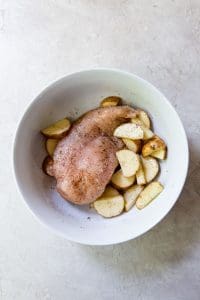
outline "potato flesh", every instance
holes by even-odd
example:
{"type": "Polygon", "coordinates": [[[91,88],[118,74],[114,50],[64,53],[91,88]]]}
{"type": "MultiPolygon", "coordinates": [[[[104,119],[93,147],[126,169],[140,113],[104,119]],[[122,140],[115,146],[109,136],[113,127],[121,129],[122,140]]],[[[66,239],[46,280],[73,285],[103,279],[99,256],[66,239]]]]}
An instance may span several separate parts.
{"type": "Polygon", "coordinates": [[[146,180],[146,184],[147,183],[153,180],[157,175],[159,171],[159,165],[156,159],[151,157],[145,157],[145,158],[141,156],[142,163],[145,176],[146,180]]]}
{"type": "Polygon", "coordinates": [[[46,128],[41,131],[41,133],[45,136],[49,138],[59,139],[65,136],[67,132],[70,128],[71,124],[69,120],[67,119],[64,119],[60,120],[46,128]]]}
{"type": "Polygon", "coordinates": [[[132,118],[131,121],[133,124],[137,124],[137,125],[142,127],[143,125],[144,127],[144,123],[138,118],[140,117],[134,117],[136,118],[132,118]]]}
{"type": "Polygon", "coordinates": [[[126,138],[124,138],[122,139],[124,143],[128,149],[135,152],[136,153],[140,152],[141,148],[141,140],[133,140],[126,138]]]}
{"type": "Polygon", "coordinates": [[[154,134],[151,130],[144,126],[142,128],[144,132],[144,138],[142,139],[147,140],[153,137],[154,135],[154,134]]]}
{"type": "Polygon", "coordinates": [[[143,139],[144,134],[143,131],[139,125],[131,123],[125,123],[116,128],[114,132],[114,136],[115,136],[119,138],[128,138],[134,140],[143,139]]]}
{"type": "Polygon", "coordinates": [[[101,197],[111,197],[119,195],[119,193],[116,189],[111,186],[107,186],[104,192],[101,197]]]}
{"type": "Polygon", "coordinates": [[[140,126],[143,131],[143,139],[146,140],[152,138],[154,135],[154,133],[147,127],[145,125],[139,118],[132,118],[131,121],[132,123],[137,125],[140,126]]]}
{"type": "Polygon", "coordinates": [[[122,101],[122,99],[120,97],[116,96],[109,96],[102,100],[100,105],[101,107],[116,106],[121,105],[122,101]]]}
{"type": "Polygon", "coordinates": [[[166,149],[160,149],[162,150],[158,150],[151,153],[151,157],[152,156],[159,159],[164,160],[166,157],[166,149]]]}
{"type": "Polygon", "coordinates": [[[98,213],[99,214],[106,218],[109,218],[117,216],[122,213],[122,212],[124,209],[124,199],[122,195],[116,195],[118,196],[108,197],[102,197],[97,200],[93,203],[94,207],[98,213]]]}
{"type": "Polygon", "coordinates": [[[140,163],[138,155],[134,152],[130,150],[125,149],[123,150],[117,151],[116,154],[118,160],[122,170],[123,175],[126,177],[130,177],[136,174],[136,172],[139,168],[140,167],[140,163]]]}
{"type": "Polygon", "coordinates": [[[144,188],[144,189],[140,194],[136,201],[136,207],[139,209],[143,209],[145,207],[154,199],[163,191],[164,187],[159,182],[155,181],[153,182],[152,182],[144,188]]]}
{"type": "Polygon", "coordinates": [[[58,140],[56,139],[47,139],[46,142],[46,149],[48,153],[52,158],[53,156],[53,154],[58,143],[58,140]]]}
{"type": "Polygon", "coordinates": [[[151,125],[150,118],[149,118],[147,113],[146,112],[141,110],[140,112],[139,110],[139,118],[148,129],[150,129],[151,125]]]}
{"type": "Polygon", "coordinates": [[[140,160],[140,164],[139,168],[136,173],[136,180],[138,185],[142,185],[146,184],[146,180],[144,171],[141,159],[140,160]]]}
{"type": "Polygon", "coordinates": [[[142,191],[144,187],[139,185],[135,185],[126,190],[126,192],[124,194],[125,207],[125,211],[129,211],[135,204],[137,198],[142,191]]]}
{"type": "Polygon", "coordinates": [[[135,176],[127,177],[124,176],[121,169],[120,170],[113,174],[112,178],[111,179],[112,184],[113,184],[116,188],[123,189],[130,187],[135,181],[135,176]]]}

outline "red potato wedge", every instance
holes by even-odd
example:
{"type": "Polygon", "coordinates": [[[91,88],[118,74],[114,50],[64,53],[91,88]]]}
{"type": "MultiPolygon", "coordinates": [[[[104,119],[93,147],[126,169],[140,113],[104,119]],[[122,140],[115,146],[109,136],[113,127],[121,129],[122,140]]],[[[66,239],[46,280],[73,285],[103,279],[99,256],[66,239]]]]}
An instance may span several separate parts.
{"type": "Polygon", "coordinates": [[[162,192],[164,188],[160,182],[155,181],[153,182],[152,182],[144,188],[144,189],[140,194],[136,201],[136,206],[138,209],[142,209],[148,205],[153,200],[162,192]]]}
{"type": "Polygon", "coordinates": [[[120,97],[116,96],[110,96],[105,98],[101,101],[100,105],[101,107],[116,106],[123,104],[122,103],[122,99],[120,97]]]}
{"type": "Polygon", "coordinates": [[[45,137],[55,139],[60,139],[65,136],[70,128],[71,124],[69,120],[65,118],[65,119],[60,120],[46,128],[44,128],[41,132],[45,137]]]}

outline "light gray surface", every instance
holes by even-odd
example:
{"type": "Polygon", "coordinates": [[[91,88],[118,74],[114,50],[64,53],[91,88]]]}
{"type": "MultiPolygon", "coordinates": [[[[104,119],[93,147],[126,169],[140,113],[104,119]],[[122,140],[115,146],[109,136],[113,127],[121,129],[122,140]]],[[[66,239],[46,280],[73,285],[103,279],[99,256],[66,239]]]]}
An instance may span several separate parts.
{"type": "Polygon", "coordinates": [[[198,187],[200,180],[200,93],[199,89],[200,67],[200,0],[153,0],[128,1],[102,0],[55,0],[0,0],[0,81],[1,93],[0,126],[1,130],[0,139],[0,273],[0,300],[32,300],[89,299],[177,299],[200,300],[200,221],[200,195],[198,187]],[[56,236],[38,223],[25,206],[14,184],[11,169],[11,147],[16,125],[29,102],[47,85],[66,74],[82,69],[96,66],[115,67],[131,71],[148,80],[161,89],[176,108],[184,124],[189,139],[191,154],[190,175],[182,195],[174,208],[162,222],[141,238],[119,245],[107,247],[90,247],[71,243],[56,236]]]}

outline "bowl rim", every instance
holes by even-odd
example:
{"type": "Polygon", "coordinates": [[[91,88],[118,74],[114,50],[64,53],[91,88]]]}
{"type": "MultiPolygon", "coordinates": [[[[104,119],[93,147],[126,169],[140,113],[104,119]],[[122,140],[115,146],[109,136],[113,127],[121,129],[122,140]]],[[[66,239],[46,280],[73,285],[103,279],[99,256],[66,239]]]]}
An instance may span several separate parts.
{"type": "Polygon", "coordinates": [[[85,245],[103,246],[110,245],[119,244],[135,239],[153,229],[156,225],[162,221],[171,210],[179,198],[184,186],[187,177],[189,165],[189,148],[187,136],[182,122],[178,114],[173,106],[170,102],[160,90],[148,81],[133,73],[119,69],[115,68],[99,68],[84,69],[77,72],[70,73],[60,78],[53,81],[47,86],[32,100],[27,104],[17,124],[16,129],[14,135],[12,146],[12,169],[13,175],[18,192],[22,197],[23,201],[28,209],[34,217],[50,231],[55,233],[59,236],[64,238],[70,241],[85,245]],[[136,236],[119,240],[108,242],[93,242],[90,240],[81,240],[74,238],[68,236],[67,233],[64,233],[53,227],[50,223],[46,221],[40,216],[31,208],[26,200],[26,196],[25,196],[20,184],[18,177],[16,165],[16,150],[17,140],[20,130],[20,126],[27,113],[31,110],[33,105],[38,102],[43,95],[50,89],[54,88],[58,84],[67,78],[72,78],[85,73],[91,73],[94,72],[107,72],[116,73],[136,79],[140,81],[145,85],[153,89],[162,95],[166,103],[174,112],[176,116],[179,121],[183,136],[185,145],[185,162],[184,173],[182,173],[182,182],[180,182],[180,186],[179,191],[175,197],[174,201],[167,211],[159,218],[153,223],[151,227],[141,232],[136,236]]]}

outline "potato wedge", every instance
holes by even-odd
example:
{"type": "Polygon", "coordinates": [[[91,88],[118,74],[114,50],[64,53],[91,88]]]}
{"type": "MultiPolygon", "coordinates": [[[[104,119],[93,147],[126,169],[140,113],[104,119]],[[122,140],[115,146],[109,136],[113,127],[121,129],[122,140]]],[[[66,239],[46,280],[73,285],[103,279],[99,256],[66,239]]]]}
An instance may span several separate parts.
{"type": "Polygon", "coordinates": [[[137,125],[140,126],[143,131],[144,135],[143,133],[143,139],[146,140],[147,140],[153,137],[154,135],[154,133],[147,127],[146,127],[142,121],[142,120],[139,119],[139,117],[135,117],[137,118],[132,118],[131,121],[132,123],[137,125]]]}
{"type": "Polygon", "coordinates": [[[145,111],[141,110],[139,110],[139,118],[148,129],[150,129],[151,125],[150,119],[148,115],[145,111]]]}
{"type": "Polygon", "coordinates": [[[142,141],[140,140],[133,140],[125,138],[122,139],[124,143],[128,149],[135,152],[135,153],[139,153],[141,151],[142,141]]]}
{"type": "Polygon", "coordinates": [[[130,123],[125,123],[116,128],[114,132],[114,136],[118,137],[119,138],[128,138],[134,140],[143,139],[144,134],[142,129],[141,128],[141,127],[136,124],[130,123]]]}
{"type": "Polygon", "coordinates": [[[139,156],[134,152],[130,150],[124,149],[116,152],[116,155],[122,170],[123,175],[126,177],[130,177],[136,174],[136,172],[139,168],[140,167],[140,163],[139,156]]]}
{"type": "Polygon", "coordinates": [[[144,188],[144,189],[140,194],[136,201],[136,207],[139,209],[143,209],[145,207],[154,199],[162,192],[164,188],[161,183],[157,182],[159,181],[156,181],[152,182],[144,188]]]}
{"type": "Polygon", "coordinates": [[[155,152],[151,153],[151,157],[152,156],[161,160],[167,159],[166,158],[167,150],[165,149],[160,149],[162,150],[153,151],[155,152]]]}
{"type": "Polygon", "coordinates": [[[154,135],[154,134],[151,130],[144,126],[142,126],[143,132],[144,132],[144,136],[143,139],[146,140],[151,139],[154,135]]]}
{"type": "Polygon", "coordinates": [[[60,120],[46,128],[42,130],[41,129],[41,133],[45,136],[49,138],[58,139],[62,138],[63,137],[67,134],[67,132],[70,128],[71,124],[69,120],[65,118],[65,119],[60,120]]]}
{"type": "Polygon", "coordinates": [[[162,139],[157,136],[156,136],[143,145],[142,149],[142,153],[143,157],[149,156],[150,155],[154,152],[160,150],[162,150],[166,148],[166,144],[165,143],[162,139]]]}
{"type": "Polygon", "coordinates": [[[136,180],[138,185],[142,185],[146,184],[146,180],[144,171],[141,159],[140,160],[140,164],[139,168],[136,173],[136,180]]]}
{"type": "Polygon", "coordinates": [[[53,169],[53,159],[49,156],[47,156],[44,160],[42,164],[42,169],[45,174],[50,176],[54,176],[53,169]]]}
{"type": "Polygon", "coordinates": [[[101,101],[101,102],[100,106],[103,107],[113,106],[117,106],[122,104],[122,99],[120,97],[116,96],[110,96],[105,98],[101,101]]]}
{"type": "Polygon", "coordinates": [[[119,170],[115,173],[113,175],[111,179],[112,184],[118,189],[122,189],[122,190],[127,188],[131,186],[135,181],[135,176],[127,177],[124,176],[121,169],[119,170]]]}
{"type": "Polygon", "coordinates": [[[119,195],[119,193],[116,189],[111,186],[108,185],[104,191],[104,192],[101,197],[102,198],[103,197],[107,197],[105,198],[110,197],[111,197],[119,195]]]}
{"type": "Polygon", "coordinates": [[[95,201],[93,205],[97,212],[97,213],[106,218],[109,218],[117,216],[121,214],[124,209],[124,199],[122,195],[116,195],[118,196],[108,197],[102,197],[95,201]]]}
{"type": "Polygon", "coordinates": [[[131,121],[131,122],[140,126],[144,126],[144,123],[138,118],[140,117],[134,117],[136,118],[132,118],[131,121]]]}
{"type": "Polygon", "coordinates": [[[155,158],[151,157],[145,157],[145,158],[141,156],[142,163],[145,176],[146,180],[146,184],[147,183],[153,180],[157,175],[159,171],[159,166],[158,162],[155,158]]]}
{"type": "Polygon", "coordinates": [[[53,157],[53,154],[58,142],[58,140],[56,139],[47,139],[46,142],[46,149],[48,154],[52,157],[53,157]]]}
{"type": "MultiPolygon", "coordinates": [[[[105,189],[103,193],[97,200],[101,198],[105,198],[112,197],[119,195],[119,193],[116,189],[109,185],[105,188],[105,189]]],[[[90,208],[93,208],[94,206],[94,202],[92,203],[90,203],[90,208]]]]}
{"type": "Polygon", "coordinates": [[[139,185],[135,185],[126,190],[126,192],[124,194],[125,207],[125,211],[129,211],[133,206],[135,203],[137,198],[144,188],[144,187],[139,185]]]}

